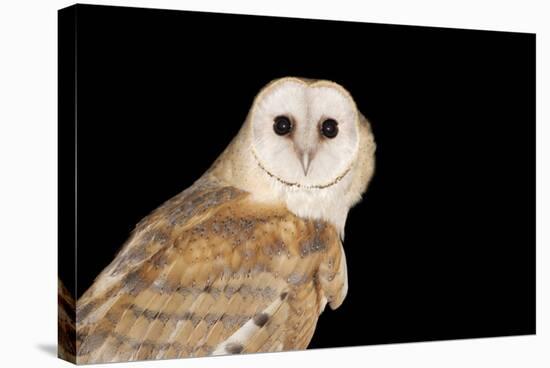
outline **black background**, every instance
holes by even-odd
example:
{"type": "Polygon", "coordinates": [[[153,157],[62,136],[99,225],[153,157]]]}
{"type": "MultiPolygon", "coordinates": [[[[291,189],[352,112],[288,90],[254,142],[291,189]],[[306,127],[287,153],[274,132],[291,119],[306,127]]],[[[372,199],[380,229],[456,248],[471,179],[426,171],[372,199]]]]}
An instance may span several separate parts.
{"type": "MultiPolygon", "coordinates": [[[[78,206],[77,291],[80,296],[121,246],[137,222],[163,202],[187,187],[207,169],[238,131],[258,90],[272,79],[289,75],[334,80],[347,88],[372,124],[377,144],[377,170],[364,200],[349,212],[344,245],[348,260],[349,294],[339,310],[322,313],[310,348],[535,333],[535,35],[525,34],[322,21],[79,5],[77,9],[77,202],[78,206]]],[[[70,263],[69,242],[60,245],[60,263],[70,263]]],[[[60,143],[72,139],[70,130],[60,129],[60,143]]],[[[59,273],[71,289],[74,285],[63,266],[59,273]]],[[[67,169],[67,182],[74,180],[67,169]]]]}

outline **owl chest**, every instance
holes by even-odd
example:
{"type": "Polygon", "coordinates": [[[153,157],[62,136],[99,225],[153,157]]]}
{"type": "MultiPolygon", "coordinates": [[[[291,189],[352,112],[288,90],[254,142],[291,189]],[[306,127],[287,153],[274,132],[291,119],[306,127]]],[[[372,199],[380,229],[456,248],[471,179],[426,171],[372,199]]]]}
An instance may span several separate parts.
{"type": "MultiPolygon", "coordinates": [[[[186,264],[192,265],[211,261],[210,276],[233,277],[255,278],[269,274],[271,278],[286,283],[290,289],[315,281],[316,273],[322,261],[328,261],[331,255],[339,251],[336,230],[325,222],[299,218],[287,211],[248,208],[244,206],[231,206],[220,211],[209,219],[185,231],[178,245],[186,264]]],[[[205,277],[197,275],[198,279],[205,277]]]]}
{"type": "Polygon", "coordinates": [[[319,284],[319,274],[323,264],[336,264],[340,250],[336,232],[333,227],[324,222],[299,218],[288,211],[250,207],[243,205],[224,208],[207,220],[187,230],[178,244],[183,262],[189,270],[188,274],[193,278],[187,282],[200,288],[219,291],[222,295],[236,293],[244,305],[248,303],[258,306],[258,312],[283,294],[286,295],[284,326],[284,346],[289,349],[305,348],[309,342],[313,333],[318,315],[326,300],[319,284]]]}

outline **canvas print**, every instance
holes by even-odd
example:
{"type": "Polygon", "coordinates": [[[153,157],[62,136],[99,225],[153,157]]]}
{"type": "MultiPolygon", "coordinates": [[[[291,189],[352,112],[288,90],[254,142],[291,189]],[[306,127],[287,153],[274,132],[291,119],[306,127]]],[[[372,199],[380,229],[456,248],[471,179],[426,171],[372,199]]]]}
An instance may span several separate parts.
{"type": "Polygon", "coordinates": [[[480,31],[85,5],[76,5],[59,11],[59,255],[58,330],[60,358],[81,364],[300,350],[317,348],[535,333],[534,271],[534,34],[480,31]]]}

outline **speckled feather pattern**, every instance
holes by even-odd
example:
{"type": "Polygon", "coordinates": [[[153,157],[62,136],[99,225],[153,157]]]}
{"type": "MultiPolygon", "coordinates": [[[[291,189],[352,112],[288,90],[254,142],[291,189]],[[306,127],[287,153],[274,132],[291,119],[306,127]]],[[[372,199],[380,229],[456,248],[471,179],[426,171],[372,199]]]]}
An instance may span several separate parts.
{"type": "Polygon", "coordinates": [[[110,265],[101,273],[92,286],[77,302],[77,363],[92,363],[211,355],[223,343],[250,321],[257,327],[246,341],[232,342],[223,347],[226,354],[301,349],[306,348],[313,335],[317,320],[326,299],[334,308],[342,302],[345,273],[341,243],[334,227],[326,222],[299,218],[282,206],[269,206],[255,203],[246,192],[231,187],[221,186],[213,179],[201,179],[190,188],[166,203],[138,224],[134,233],[110,265]],[[274,305],[270,313],[263,313],[270,305],[274,305]]]}
{"type": "Polygon", "coordinates": [[[349,209],[360,200],[374,172],[375,143],[369,123],[359,111],[350,94],[336,83],[289,77],[272,81],[259,92],[239,133],[202,177],[190,187],[166,202],[140,222],[118,254],[77,302],[76,321],[76,363],[96,363],[305,349],[313,336],[319,316],[327,303],[335,310],[343,302],[348,289],[346,261],[341,241],[349,209]],[[273,133],[273,119],[280,114],[292,116],[297,130],[284,138],[273,133]],[[337,118],[341,134],[335,139],[319,137],[319,123],[328,117],[337,118]],[[306,173],[303,154],[307,151],[315,158],[311,170],[306,173]]]}

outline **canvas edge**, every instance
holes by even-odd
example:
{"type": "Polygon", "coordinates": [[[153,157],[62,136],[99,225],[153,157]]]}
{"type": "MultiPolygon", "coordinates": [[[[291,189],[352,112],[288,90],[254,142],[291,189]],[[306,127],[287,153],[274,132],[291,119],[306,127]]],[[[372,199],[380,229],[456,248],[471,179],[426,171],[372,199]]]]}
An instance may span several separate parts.
{"type": "Polygon", "coordinates": [[[57,356],[61,359],[76,364],[76,306],[74,298],[76,287],[76,176],[76,50],[76,13],[77,5],[58,10],[58,156],[58,347],[57,356]]]}

